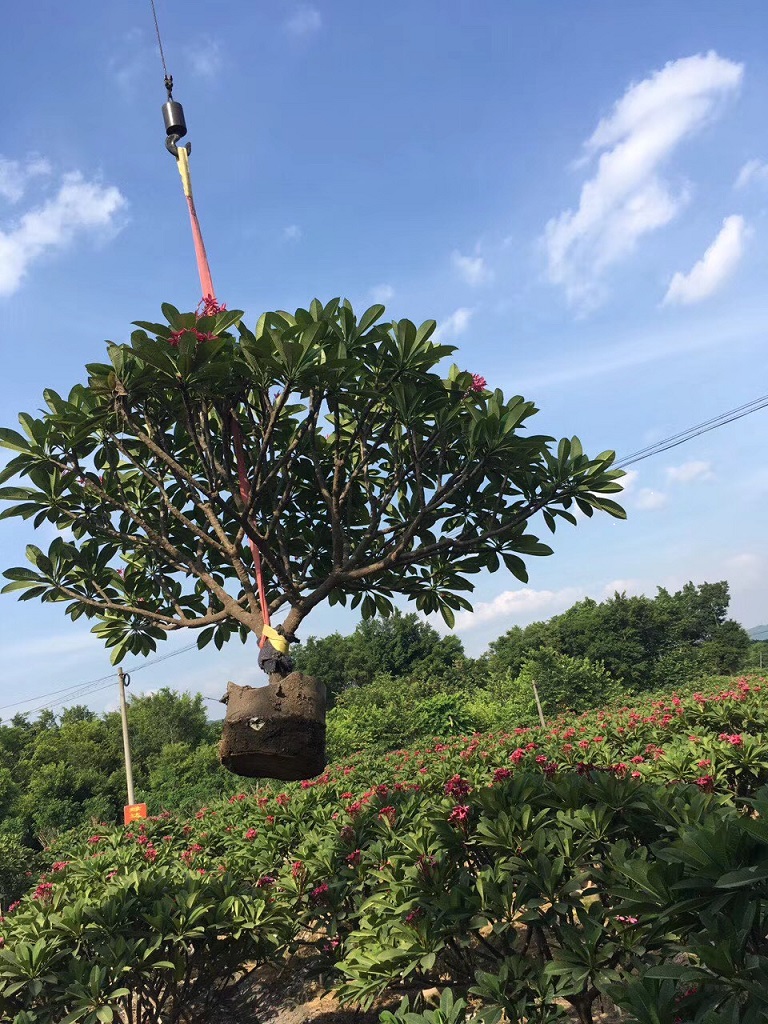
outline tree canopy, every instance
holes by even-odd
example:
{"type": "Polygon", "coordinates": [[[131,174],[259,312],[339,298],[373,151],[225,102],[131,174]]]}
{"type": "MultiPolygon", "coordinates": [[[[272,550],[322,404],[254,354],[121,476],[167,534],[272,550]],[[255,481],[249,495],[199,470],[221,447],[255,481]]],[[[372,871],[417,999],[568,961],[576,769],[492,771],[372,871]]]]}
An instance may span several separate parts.
{"type": "Polygon", "coordinates": [[[250,540],[264,565],[268,610],[285,615],[282,626],[289,641],[304,618],[323,600],[359,607],[364,618],[391,613],[393,595],[405,595],[424,613],[440,612],[451,625],[455,610],[469,608],[470,576],[505,565],[520,581],[528,580],[524,557],[552,553],[530,530],[530,521],[539,514],[552,532],[561,518],[575,525],[574,509],[590,517],[596,508],[623,519],[624,511],[607,496],[621,489],[612,451],[588,458],[577,438],[560,440],[525,432],[536,407],[520,396],[508,397],[458,366],[439,371],[453,347],[433,341],[436,322],[383,321],[384,306],[373,306],[357,318],[350,305],[337,299],[294,312],[265,312],[253,331],[244,325],[241,313],[207,305],[200,316],[163,305],[166,323],[137,322],[130,344],[107,344],[108,362],[88,364],[88,383],[75,385],[66,398],[45,389],[46,412],[19,417],[23,432],[0,430],[0,443],[17,453],[0,476],[2,498],[10,504],[4,513],[67,530],[44,551],[31,544],[26,550],[30,566],[8,569],[6,591],[19,591],[21,598],[65,603],[68,616],[97,619],[95,627],[117,662],[129,653],[146,654],[175,629],[198,629],[198,645],[262,633],[263,623],[250,540]]]}
{"type": "Polygon", "coordinates": [[[518,674],[526,661],[544,647],[572,658],[588,658],[591,662],[604,665],[614,678],[639,691],[689,679],[701,674],[735,672],[744,665],[750,647],[748,634],[737,622],[726,618],[729,602],[729,587],[726,581],[696,585],[690,581],[676,594],[659,587],[655,598],[618,593],[600,604],[589,598],[578,602],[565,612],[546,621],[533,623],[526,627],[514,627],[490,644],[488,663],[490,671],[518,674]]]}

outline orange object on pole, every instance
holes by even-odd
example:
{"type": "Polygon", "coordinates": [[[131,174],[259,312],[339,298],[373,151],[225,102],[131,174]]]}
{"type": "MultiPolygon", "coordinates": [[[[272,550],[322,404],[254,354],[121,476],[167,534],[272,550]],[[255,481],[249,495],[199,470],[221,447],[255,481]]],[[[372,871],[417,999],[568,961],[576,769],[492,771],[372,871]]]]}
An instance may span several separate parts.
{"type": "Polygon", "coordinates": [[[147,807],[145,803],[141,803],[137,804],[133,804],[125,805],[124,810],[124,823],[126,826],[135,821],[147,818],[147,807]]]}

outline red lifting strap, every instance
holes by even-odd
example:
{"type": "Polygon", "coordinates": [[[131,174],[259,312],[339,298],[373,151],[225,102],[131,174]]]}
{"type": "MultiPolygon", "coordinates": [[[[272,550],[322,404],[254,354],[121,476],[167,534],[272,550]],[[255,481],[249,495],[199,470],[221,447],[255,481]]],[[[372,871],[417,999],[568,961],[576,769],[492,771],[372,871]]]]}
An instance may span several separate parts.
{"type": "MultiPolygon", "coordinates": [[[[216,309],[217,305],[208,259],[193,198],[189,166],[189,155],[186,147],[179,146],[177,150],[177,163],[187,201],[194,243],[195,253],[203,299],[207,308],[216,309]]],[[[233,414],[231,426],[237,462],[240,496],[247,512],[250,505],[251,491],[248,480],[245,461],[242,432],[238,422],[233,414]]],[[[260,608],[264,625],[270,627],[269,610],[265,594],[260,553],[256,543],[249,537],[249,542],[254,564],[260,608]]],[[[266,642],[266,634],[261,634],[260,647],[266,642]]]]}

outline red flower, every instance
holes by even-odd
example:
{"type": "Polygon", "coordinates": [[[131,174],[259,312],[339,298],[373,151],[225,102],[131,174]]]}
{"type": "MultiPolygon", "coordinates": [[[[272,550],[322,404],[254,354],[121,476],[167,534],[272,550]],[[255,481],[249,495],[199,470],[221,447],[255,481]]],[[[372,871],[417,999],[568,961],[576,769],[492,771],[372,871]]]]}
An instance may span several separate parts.
{"type": "Polygon", "coordinates": [[[485,390],[487,385],[487,382],[485,378],[478,374],[472,374],[472,381],[471,390],[474,392],[481,392],[485,390]]]}
{"type": "Polygon", "coordinates": [[[510,769],[503,767],[495,770],[493,777],[493,782],[500,782],[505,780],[510,777],[511,777],[512,773],[510,769]]]}
{"type": "Polygon", "coordinates": [[[246,840],[253,841],[258,835],[258,831],[254,828],[249,828],[246,832],[244,836],[246,840]]]}
{"type": "Polygon", "coordinates": [[[87,839],[87,843],[93,845],[97,844],[101,841],[102,837],[99,835],[93,835],[87,839]]]}
{"type": "Polygon", "coordinates": [[[33,892],[33,899],[44,901],[48,899],[53,894],[53,884],[49,882],[41,882],[33,892]]]}
{"type": "Polygon", "coordinates": [[[455,774],[444,786],[444,792],[448,795],[460,799],[467,796],[472,790],[471,785],[459,775],[455,774]]]}
{"type": "Polygon", "coordinates": [[[266,874],[262,876],[257,880],[256,885],[257,888],[263,888],[270,887],[274,884],[276,880],[274,876],[266,874]]]}
{"type": "Polygon", "coordinates": [[[329,887],[327,882],[322,882],[312,890],[310,897],[311,901],[316,904],[325,901],[329,892],[329,887]]]}
{"type": "Polygon", "coordinates": [[[469,806],[465,805],[456,805],[449,814],[448,819],[449,823],[454,824],[459,824],[463,825],[467,820],[469,816],[470,810],[469,806]]]}
{"type": "Polygon", "coordinates": [[[382,808],[379,814],[379,819],[386,819],[390,825],[394,825],[396,814],[396,808],[390,805],[382,808]]]}
{"type": "Polygon", "coordinates": [[[293,878],[297,879],[305,874],[305,869],[304,865],[302,861],[297,860],[291,863],[291,873],[293,878]]]}
{"type": "Polygon", "coordinates": [[[54,872],[58,872],[64,870],[68,865],[69,861],[57,861],[52,864],[51,870],[54,872]]]}

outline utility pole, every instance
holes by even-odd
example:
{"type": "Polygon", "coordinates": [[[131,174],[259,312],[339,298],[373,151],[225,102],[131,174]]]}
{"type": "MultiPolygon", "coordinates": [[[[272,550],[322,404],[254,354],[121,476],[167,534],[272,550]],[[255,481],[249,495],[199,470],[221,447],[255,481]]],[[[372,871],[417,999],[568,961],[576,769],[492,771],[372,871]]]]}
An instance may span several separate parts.
{"type": "Polygon", "coordinates": [[[532,680],[532,686],[535,698],[538,711],[539,719],[542,729],[545,728],[545,721],[541,704],[535,680],[532,680]]]}
{"type": "Polygon", "coordinates": [[[130,747],[129,740],[125,689],[130,683],[130,677],[119,667],[118,672],[121,716],[125,766],[127,787],[128,804],[132,806],[135,802],[130,747]]]}

